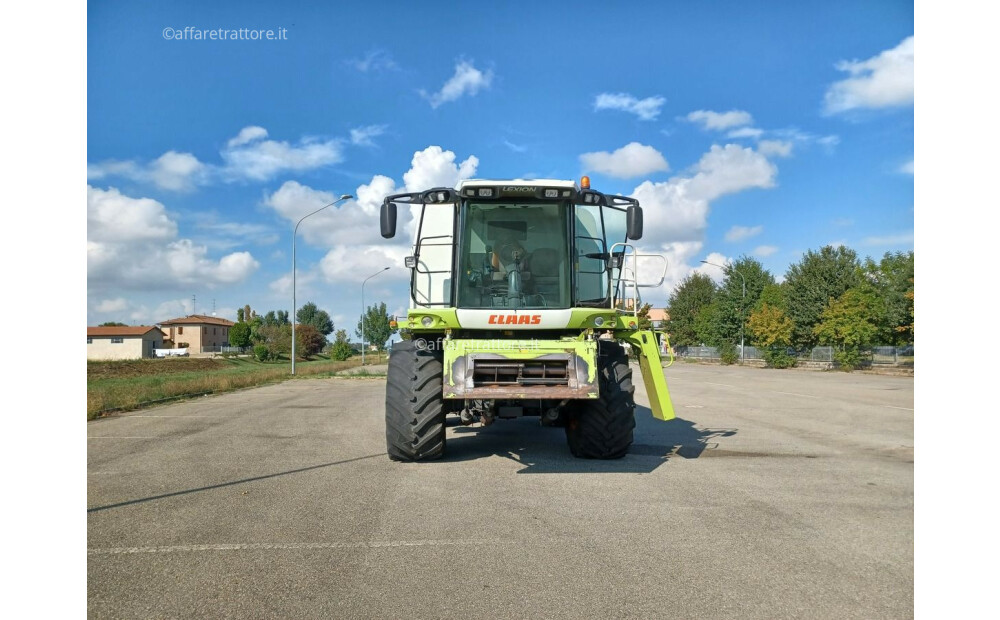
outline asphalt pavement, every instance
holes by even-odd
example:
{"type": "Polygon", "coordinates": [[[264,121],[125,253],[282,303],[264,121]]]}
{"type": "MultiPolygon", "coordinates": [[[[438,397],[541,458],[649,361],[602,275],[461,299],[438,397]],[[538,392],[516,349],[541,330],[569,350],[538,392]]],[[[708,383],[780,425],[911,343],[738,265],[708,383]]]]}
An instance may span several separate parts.
{"type": "Polygon", "coordinates": [[[395,463],[386,458],[384,439],[384,378],[306,379],[172,404],[88,423],[88,614],[96,618],[904,618],[913,616],[913,378],[679,364],[665,370],[679,419],[664,423],[651,418],[641,381],[637,387],[637,426],[631,454],[618,461],[577,460],[569,454],[562,428],[541,428],[536,418],[449,429],[447,458],[434,463],[395,463]]]}

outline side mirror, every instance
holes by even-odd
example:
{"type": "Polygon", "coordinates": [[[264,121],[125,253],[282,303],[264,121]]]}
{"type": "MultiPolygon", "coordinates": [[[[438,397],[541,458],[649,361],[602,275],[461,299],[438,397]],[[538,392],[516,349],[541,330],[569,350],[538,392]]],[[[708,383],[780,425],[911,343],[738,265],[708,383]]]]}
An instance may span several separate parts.
{"type": "Polygon", "coordinates": [[[381,233],[383,238],[390,238],[395,237],[397,216],[397,207],[395,203],[383,203],[381,207],[380,217],[381,233]]]}
{"type": "Polygon", "coordinates": [[[643,215],[641,207],[630,205],[627,210],[627,237],[632,240],[637,240],[641,239],[643,231],[643,215]]]}

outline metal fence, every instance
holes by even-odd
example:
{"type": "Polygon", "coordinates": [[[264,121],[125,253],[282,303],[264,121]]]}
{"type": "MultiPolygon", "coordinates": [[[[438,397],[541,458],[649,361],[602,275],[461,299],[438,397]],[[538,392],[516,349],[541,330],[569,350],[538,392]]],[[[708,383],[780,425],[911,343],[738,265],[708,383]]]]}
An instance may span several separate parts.
{"type": "MultiPolygon", "coordinates": [[[[914,347],[910,345],[905,347],[877,346],[862,352],[862,359],[872,365],[891,366],[913,366],[914,347]]],[[[797,351],[789,349],[789,354],[797,358],[801,362],[834,363],[834,347],[826,346],[818,346],[813,348],[797,351]]],[[[698,346],[678,346],[673,348],[676,358],[698,360],[718,360],[720,356],[717,347],[698,346]]],[[[757,346],[744,346],[743,359],[747,361],[759,361],[763,360],[762,352],[757,346]]],[[[737,346],[737,356],[740,348],[737,346]]]]}
{"type": "Polygon", "coordinates": [[[226,353],[245,354],[251,352],[251,347],[220,346],[201,346],[201,353],[226,353]]]}

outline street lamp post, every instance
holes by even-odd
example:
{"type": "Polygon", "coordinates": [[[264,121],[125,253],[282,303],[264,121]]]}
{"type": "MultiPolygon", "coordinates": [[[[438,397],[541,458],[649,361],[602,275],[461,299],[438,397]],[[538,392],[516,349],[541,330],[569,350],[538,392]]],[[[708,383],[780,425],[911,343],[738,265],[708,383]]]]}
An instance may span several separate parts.
{"type": "MultiPolygon", "coordinates": [[[[745,308],[746,286],[745,276],[737,270],[731,266],[728,267],[741,277],[742,283],[741,319],[740,330],[741,337],[740,356],[740,363],[744,364],[744,316],[745,308]]],[[[727,267],[703,260],[699,262],[718,267],[725,270],[727,267]]]]}
{"type": "Polygon", "coordinates": [[[362,310],[361,321],[361,333],[362,341],[361,345],[362,351],[362,366],[365,366],[365,341],[364,324],[366,309],[364,298],[364,287],[367,281],[379,275],[390,268],[388,266],[378,271],[367,278],[363,281],[361,289],[362,310]]]}
{"type": "Polygon", "coordinates": [[[295,375],[296,353],[296,314],[297,310],[296,289],[296,242],[297,230],[300,224],[307,218],[327,208],[345,200],[353,198],[351,195],[345,194],[338,199],[302,217],[296,224],[293,230],[292,250],[293,258],[293,304],[291,320],[292,326],[292,335],[291,374],[295,375]]]}

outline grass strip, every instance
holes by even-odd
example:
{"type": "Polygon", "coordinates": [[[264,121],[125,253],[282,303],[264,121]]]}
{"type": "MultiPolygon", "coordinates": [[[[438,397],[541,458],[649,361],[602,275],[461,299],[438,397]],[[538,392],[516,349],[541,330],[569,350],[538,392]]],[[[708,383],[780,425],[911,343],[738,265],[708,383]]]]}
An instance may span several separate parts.
{"type": "MultiPolygon", "coordinates": [[[[87,410],[88,420],[113,412],[134,410],[145,406],[179,398],[223,392],[275,383],[292,378],[332,374],[344,369],[358,366],[360,362],[353,360],[340,362],[323,360],[296,363],[296,377],[290,376],[290,363],[263,363],[243,358],[217,359],[213,365],[197,364],[191,369],[183,368],[183,364],[173,365],[178,360],[149,360],[152,364],[132,365],[126,370],[117,369],[112,371],[99,367],[113,362],[96,362],[94,371],[88,363],[87,410]]],[[[187,360],[202,362],[207,360],[187,360]]]]}

